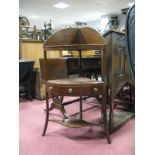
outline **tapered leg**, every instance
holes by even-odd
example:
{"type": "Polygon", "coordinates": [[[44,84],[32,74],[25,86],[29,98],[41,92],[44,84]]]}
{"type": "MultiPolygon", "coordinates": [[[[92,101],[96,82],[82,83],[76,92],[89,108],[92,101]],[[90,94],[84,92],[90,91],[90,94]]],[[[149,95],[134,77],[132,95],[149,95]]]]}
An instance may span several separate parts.
{"type": "Polygon", "coordinates": [[[110,145],[111,143],[111,139],[110,139],[108,126],[107,119],[107,115],[105,110],[104,114],[104,118],[105,130],[107,141],[110,145]]]}
{"type": "Polygon", "coordinates": [[[102,119],[104,122],[104,124],[105,132],[108,144],[111,144],[111,140],[109,134],[108,124],[107,119],[107,109],[106,111],[107,107],[106,109],[107,101],[107,93],[105,93],[102,97],[102,106],[101,110],[102,116],[101,114],[102,119]],[[104,102],[103,100],[104,98],[104,102]]]}
{"type": "Polygon", "coordinates": [[[47,91],[46,93],[46,115],[44,129],[42,135],[43,137],[45,134],[47,129],[49,117],[49,99],[47,91]]]}
{"type": "Polygon", "coordinates": [[[112,133],[112,105],[110,101],[109,106],[109,132],[112,133]]]}
{"type": "Polygon", "coordinates": [[[80,118],[82,121],[82,97],[80,95],[80,118]]]}

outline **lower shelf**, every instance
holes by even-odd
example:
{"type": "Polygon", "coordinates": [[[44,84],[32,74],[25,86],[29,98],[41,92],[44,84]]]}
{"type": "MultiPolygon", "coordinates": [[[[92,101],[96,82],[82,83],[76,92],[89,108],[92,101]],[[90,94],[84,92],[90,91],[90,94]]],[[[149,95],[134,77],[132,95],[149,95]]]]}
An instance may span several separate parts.
{"type": "Polygon", "coordinates": [[[88,126],[94,125],[93,124],[80,119],[72,119],[68,118],[70,119],[64,119],[60,121],[58,121],[58,123],[64,126],[72,128],[78,128],[88,126]]]}
{"type": "Polygon", "coordinates": [[[123,111],[114,111],[114,118],[113,127],[113,131],[115,131],[121,127],[129,120],[134,117],[134,113],[133,112],[123,111]]]}
{"type": "MultiPolygon", "coordinates": [[[[89,126],[103,126],[101,119],[99,117],[99,122],[98,124],[94,123],[88,122],[82,119],[81,120],[78,114],[76,115],[75,115],[71,117],[62,119],[63,120],[48,120],[54,122],[55,122],[67,127],[73,128],[77,128],[89,126]]],[[[114,111],[114,120],[113,125],[112,129],[113,127],[113,132],[117,130],[123,125],[130,119],[133,117],[134,117],[134,113],[125,111],[114,111]]],[[[109,120],[109,111],[107,114],[108,122],[109,120]]]]}
{"type": "Polygon", "coordinates": [[[75,115],[75,116],[67,118],[65,118],[61,120],[54,121],[50,120],[50,121],[59,123],[60,124],[67,127],[74,128],[79,128],[89,126],[100,126],[100,124],[96,124],[94,123],[88,122],[82,119],[80,119],[79,115],[75,115]]]}

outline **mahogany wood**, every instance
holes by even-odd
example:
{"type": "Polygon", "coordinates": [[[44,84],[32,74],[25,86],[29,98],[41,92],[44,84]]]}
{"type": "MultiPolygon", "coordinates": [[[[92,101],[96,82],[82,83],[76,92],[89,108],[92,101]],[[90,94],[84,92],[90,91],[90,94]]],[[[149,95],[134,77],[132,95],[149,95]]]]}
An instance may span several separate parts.
{"type": "MultiPolygon", "coordinates": [[[[105,70],[106,68],[105,64],[106,56],[105,41],[101,35],[95,30],[91,28],[86,27],[84,28],[69,28],[61,30],[56,32],[45,42],[44,47],[44,68],[46,91],[46,116],[44,129],[42,135],[44,136],[46,132],[48,124],[49,118],[49,111],[55,107],[56,107],[63,113],[65,118],[63,119],[65,120],[60,123],[66,123],[66,126],[70,127],[74,127],[75,122],[81,122],[82,123],[77,126],[82,127],[84,123],[85,124],[90,124],[85,122],[82,118],[82,96],[102,96],[101,101],[101,116],[102,122],[101,126],[105,127],[105,132],[107,140],[107,141],[110,145],[111,142],[108,129],[107,116],[106,112],[107,98],[107,93],[106,74],[105,70]],[[102,78],[103,82],[101,82],[94,80],[86,78],[75,78],[69,79],[71,78],[64,79],[48,80],[47,64],[48,64],[47,56],[47,52],[50,50],[77,50],[81,53],[84,49],[89,50],[91,50],[98,49],[102,51],[102,63],[101,67],[102,73],[102,78]],[[63,106],[62,104],[62,100],[63,96],[79,96],[80,98],[80,118],[78,120],[70,121],[65,122],[66,118],[70,120],[71,120],[71,118],[65,115],[65,111],[63,106]],[[50,95],[52,97],[54,106],[50,109],[49,104],[49,99],[50,95]]],[[[81,54],[80,55],[80,59],[79,57],[80,63],[81,61],[81,54]]],[[[82,73],[81,71],[80,69],[80,73],[82,73]]],[[[80,64],[81,67],[81,63],[80,64]]]]}

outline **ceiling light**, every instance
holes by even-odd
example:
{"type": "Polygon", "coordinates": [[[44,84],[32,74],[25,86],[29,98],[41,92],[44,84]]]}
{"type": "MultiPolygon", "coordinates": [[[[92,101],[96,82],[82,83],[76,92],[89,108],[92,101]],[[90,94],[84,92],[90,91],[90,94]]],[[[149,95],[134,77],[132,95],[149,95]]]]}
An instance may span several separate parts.
{"type": "Polygon", "coordinates": [[[62,9],[69,7],[71,5],[69,5],[65,3],[59,2],[61,3],[58,3],[52,6],[54,7],[62,9]]]}
{"type": "Polygon", "coordinates": [[[36,15],[30,15],[29,18],[34,19],[38,19],[40,17],[36,15]]]}

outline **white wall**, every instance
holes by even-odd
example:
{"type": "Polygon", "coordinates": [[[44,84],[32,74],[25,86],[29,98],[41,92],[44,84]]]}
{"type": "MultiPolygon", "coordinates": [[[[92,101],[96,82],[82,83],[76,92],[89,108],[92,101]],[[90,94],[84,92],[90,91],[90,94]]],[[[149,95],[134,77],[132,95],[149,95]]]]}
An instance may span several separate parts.
{"type": "MultiPolygon", "coordinates": [[[[101,23],[101,19],[97,19],[99,20],[95,20],[87,22],[87,26],[94,28],[99,31],[101,31],[101,28],[103,31],[106,25],[106,22],[105,25],[100,25],[104,23],[101,23]]],[[[125,27],[126,15],[120,14],[115,15],[118,17],[119,21],[119,27],[116,29],[121,31],[124,29],[125,29],[125,27]]],[[[101,16],[101,18],[108,18],[108,20],[110,15],[103,15],[105,16],[101,16]]]]}
{"type": "Polygon", "coordinates": [[[87,22],[87,26],[90,27],[91,27],[98,30],[101,28],[101,20],[99,19],[97,20],[95,20],[87,22]]]}

